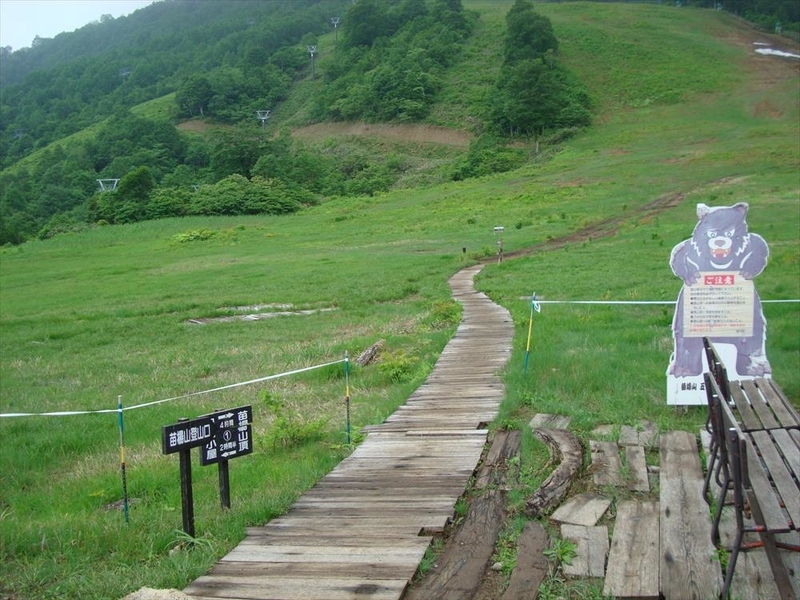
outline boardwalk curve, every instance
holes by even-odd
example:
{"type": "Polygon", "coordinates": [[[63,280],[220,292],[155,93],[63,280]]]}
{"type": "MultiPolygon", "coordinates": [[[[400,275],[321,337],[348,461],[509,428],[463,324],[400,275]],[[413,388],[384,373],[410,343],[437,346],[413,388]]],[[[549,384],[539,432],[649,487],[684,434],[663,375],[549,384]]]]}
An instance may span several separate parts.
{"type": "Polygon", "coordinates": [[[463,307],[462,321],[423,385],[382,424],[371,427],[360,446],[302,497],[284,515],[262,526],[249,528],[245,539],[210,570],[187,587],[185,592],[194,598],[331,600],[362,598],[381,600],[400,599],[435,534],[443,530],[478,463],[487,437],[486,425],[496,417],[505,389],[498,375],[510,356],[514,325],[508,312],[474,289],[473,280],[481,265],[461,270],[448,281],[454,297],[463,307]]]}

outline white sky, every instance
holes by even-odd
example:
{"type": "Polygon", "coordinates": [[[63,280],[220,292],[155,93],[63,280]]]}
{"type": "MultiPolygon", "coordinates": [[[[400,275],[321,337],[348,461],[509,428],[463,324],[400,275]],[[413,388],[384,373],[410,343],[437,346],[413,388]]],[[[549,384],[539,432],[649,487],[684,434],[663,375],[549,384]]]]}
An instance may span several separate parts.
{"type": "Polygon", "coordinates": [[[43,38],[51,38],[62,32],[71,32],[93,21],[99,21],[102,14],[110,14],[115,18],[127,15],[150,4],[155,0],[0,0],[0,47],[12,46],[13,50],[30,47],[36,34],[43,38]]]}

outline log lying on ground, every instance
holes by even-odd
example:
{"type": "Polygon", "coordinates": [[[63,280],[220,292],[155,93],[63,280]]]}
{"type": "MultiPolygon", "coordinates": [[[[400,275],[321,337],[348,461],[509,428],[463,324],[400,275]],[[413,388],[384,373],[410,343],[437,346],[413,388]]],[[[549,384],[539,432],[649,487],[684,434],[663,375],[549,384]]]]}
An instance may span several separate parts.
{"type": "Polygon", "coordinates": [[[359,355],[355,362],[360,366],[365,366],[372,362],[382,348],[385,342],[384,340],[380,340],[373,344],[367,349],[359,355]]]}
{"type": "Polygon", "coordinates": [[[520,431],[497,431],[489,451],[477,474],[474,495],[462,524],[448,541],[434,568],[421,580],[405,592],[404,600],[469,600],[473,599],[489,566],[496,542],[505,520],[505,493],[508,463],[510,458],[518,454],[520,443],[520,431]]]}
{"type": "Polygon", "coordinates": [[[566,494],[572,480],[577,475],[582,463],[582,449],[579,439],[574,435],[565,429],[534,429],[533,434],[548,446],[553,460],[560,460],[560,464],[534,493],[526,503],[526,514],[531,518],[537,517],[559,504],[566,494]]]}

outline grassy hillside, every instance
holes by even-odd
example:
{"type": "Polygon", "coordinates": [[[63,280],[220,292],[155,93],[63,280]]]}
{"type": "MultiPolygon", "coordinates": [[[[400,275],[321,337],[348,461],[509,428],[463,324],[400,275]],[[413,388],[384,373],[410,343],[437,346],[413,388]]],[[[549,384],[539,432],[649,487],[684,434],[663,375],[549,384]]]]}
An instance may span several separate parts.
{"type": "MultiPolygon", "coordinates": [[[[508,394],[497,426],[523,424],[536,412],[568,413],[581,436],[600,423],[633,424],[645,417],[662,427],[696,431],[705,418],[700,408],[681,413],[665,405],[665,373],[671,349],[672,306],[618,306],[546,305],[535,318],[530,370],[522,372],[531,292],[550,300],[675,300],[681,283],[669,270],[670,249],[692,233],[696,203],[750,202],[749,226],[771,244],[770,264],[755,284],[764,300],[800,299],[800,116],[797,63],[753,54],[752,42],[764,40],[725,14],[654,6],[576,3],[536,5],[553,21],[564,59],[579,73],[597,100],[598,126],[575,139],[549,149],[548,158],[509,174],[358,199],[338,199],[289,217],[191,218],[103,228],[0,250],[0,413],[111,409],[175,397],[355,356],[378,339],[387,340],[380,363],[350,372],[354,432],[389,415],[424,378],[458,321],[459,310],[449,297],[446,279],[459,268],[495,254],[494,226],[503,225],[506,254],[535,250],[499,264],[489,262],[477,285],[510,310],[517,326],[514,355],[506,371],[508,394]],[[204,318],[288,309],[336,309],[256,321],[189,322],[204,318]],[[575,233],[615,218],[619,224],[579,238],[575,233]],[[659,198],[669,199],[658,213],[642,209],[659,198]]],[[[142,586],[180,588],[203,572],[243,536],[243,527],[273,518],[349,452],[344,435],[344,373],[341,365],[125,412],[127,477],[132,504],[128,526],[115,506],[121,497],[116,414],[0,419],[0,598],[117,598],[142,586]],[[160,428],[177,420],[244,403],[254,405],[256,453],[231,463],[232,510],[219,511],[216,469],[194,469],[197,541],[182,536],[177,459],[160,454],[160,428]]],[[[466,53],[471,59],[455,70],[430,124],[469,128],[469,109],[491,79],[485,68],[508,2],[464,2],[483,13],[480,33],[466,53]]],[[[800,304],[767,304],[768,353],[776,379],[795,402],[800,396],[800,304]]],[[[541,467],[531,450],[521,464],[532,486],[541,467]]]]}

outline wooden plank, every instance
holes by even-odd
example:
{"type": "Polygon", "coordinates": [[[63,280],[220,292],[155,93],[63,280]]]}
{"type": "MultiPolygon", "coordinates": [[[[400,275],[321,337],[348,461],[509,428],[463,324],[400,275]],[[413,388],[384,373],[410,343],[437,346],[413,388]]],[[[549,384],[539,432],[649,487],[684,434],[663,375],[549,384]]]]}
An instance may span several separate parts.
{"type": "Polygon", "coordinates": [[[639,425],[635,427],[624,425],[620,428],[620,433],[618,443],[621,446],[637,446],[654,447],[658,439],[658,429],[656,425],[648,421],[640,421],[639,425]]]}
{"type": "Polygon", "coordinates": [[[791,403],[776,383],[770,379],[762,378],[758,378],[753,381],[755,385],[764,397],[775,414],[778,421],[782,427],[787,428],[800,427],[800,416],[791,404],[791,403]]]}
{"type": "Polygon", "coordinates": [[[742,388],[750,401],[752,407],[759,417],[763,428],[769,429],[773,429],[781,426],[778,422],[770,408],[760,393],[753,380],[741,380],[742,388]]]}
{"type": "Polygon", "coordinates": [[[650,500],[642,501],[634,500],[622,502],[618,505],[613,537],[610,548],[607,569],[604,583],[603,594],[615,598],[659,599],[659,585],[660,558],[659,551],[659,536],[653,533],[659,531],[659,502],[650,500]]]}
{"type": "Polygon", "coordinates": [[[702,497],[703,478],[695,436],[687,432],[675,431],[662,434],[660,438],[660,512],[661,563],[660,574],[661,590],[666,600],[687,600],[715,597],[721,588],[721,572],[716,550],[712,544],[710,531],[711,527],[707,506],[702,497]]]}
{"type": "Polygon", "coordinates": [[[606,526],[593,526],[589,527],[580,525],[562,524],[561,529],[562,538],[571,540],[576,544],[575,555],[569,564],[562,564],[562,570],[565,575],[575,577],[592,577],[601,578],[605,576],[605,563],[609,548],[608,535],[608,530],[606,526]]]}
{"type": "Polygon", "coordinates": [[[333,576],[322,578],[277,578],[256,575],[251,577],[203,576],[186,589],[186,593],[194,598],[220,598],[250,600],[272,599],[277,600],[307,600],[311,598],[322,598],[326,600],[349,600],[362,596],[377,600],[395,600],[399,598],[408,583],[402,580],[361,580],[357,578],[345,578],[333,576]]]}
{"type": "Polygon", "coordinates": [[[544,552],[550,545],[550,539],[542,525],[534,521],[527,521],[517,541],[517,558],[516,565],[511,574],[508,586],[502,596],[502,600],[536,600],[540,586],[549,572],[548,560],[544,552]]]}
{"type": "Polygon", "coordinates": [[[593,471],[593,480],[596,485],[620,486],[624,485],[621,474],[621,463],[619,455],[619,450],[616,444],[612,442],[596,441],[590,439],[591,457],[593,471]]]}
{"type": "Polygon", "coordinates": [[[781,506],[783,504],[789,515],[796,523],[800,523],[800,490],[793,479],[768,432],[760,431],[751,434],[754,447],[747,445],[748,463],[753,466],[748,471],[753,491],[757,499],[768,529],[772,531],[791,531],[792,528],[781,506]],[[760,457],[767,469],[780,498],[779,498],[763,471],[758,456],[760,457]],[[755,450],[751,457],[751,447],[755,450]]]}
{"type": "Polygon", "coordinates": [[[627,470],[627,486],[629,490],[643,492],[649,492],[650,488],[644,448],[641,446],[625,446],[627,470]]]}
{"type": "Polygon", "coordinates": [[[530,429],[544,428],[559,429],[566,429],[570,422],[570,417],[563,415],[555,415],[542,413],[534,415],[529,424],[530,429]]]}
{"type": "Polygon", "coordinates": [[[580,493],[570,498],[555,510],[551,517],[552,520],[563,523],[588,526],[594,526],[605,513],[611,504],[611,500],[601,495],[590,493],[580,493]]]}
{"type": "Polygon", "coordinates": [[[758,417],[750,405],[745,393],[737,381],[731,381],[730,384],[731,395],[734,401],[737,410],[739,414],[739,418],[744,430],[751,431],[762,429],[763,427],[758,417]]]}

